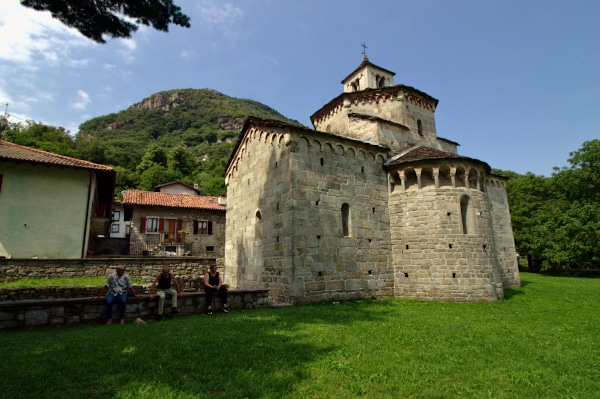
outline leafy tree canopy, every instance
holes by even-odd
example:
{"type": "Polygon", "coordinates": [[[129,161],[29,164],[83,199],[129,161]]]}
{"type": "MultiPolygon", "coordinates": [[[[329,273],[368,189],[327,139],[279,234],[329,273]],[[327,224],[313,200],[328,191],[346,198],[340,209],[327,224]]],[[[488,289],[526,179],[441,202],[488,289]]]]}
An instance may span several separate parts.
{"type": "Polygon", "coordinates": [[[173,0],[21,0],[22,5],[38,11],[50,11],[51,15],[66,25],[75,28],[88,38],[99,43],[105,43],[104,35],[114,38],[129,38],[138,28],[140,24],[153,27],[158,30],[168,32],[170,23],[184,27],[190,27],[190,18],[181,12],[180,7],[173,4],[173,0]]]}
{"type": "Polygon", "coordinates": [[[518,252],[527,256],[528,260],[542,264],[542,269],[573,268],[593,269],[600,267],[600,180],[600,139],[584,142],[580,149],[570,153],[569,166],[561,169],[556,168],[550,178],[531,174],[511,176],[508,182],[508,192],[514,236],[518,252]]]}

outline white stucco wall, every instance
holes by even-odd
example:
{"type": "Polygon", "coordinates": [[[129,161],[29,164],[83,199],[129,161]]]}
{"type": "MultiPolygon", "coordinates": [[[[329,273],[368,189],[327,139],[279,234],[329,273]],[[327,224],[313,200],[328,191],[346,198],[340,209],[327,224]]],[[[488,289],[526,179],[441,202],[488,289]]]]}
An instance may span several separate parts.
{"type": "Polygon", "coordinates": [[[95,189],[95,174],[91,180],[89,171],[21,163],[3,162],[0,166],[0,172],[3,176],[2,186],[0,194],[0,240],[6,251],[14,258],[81,258],[89,218],[86,209],[94,193],[89,193],[90,182],[95,189]]]}

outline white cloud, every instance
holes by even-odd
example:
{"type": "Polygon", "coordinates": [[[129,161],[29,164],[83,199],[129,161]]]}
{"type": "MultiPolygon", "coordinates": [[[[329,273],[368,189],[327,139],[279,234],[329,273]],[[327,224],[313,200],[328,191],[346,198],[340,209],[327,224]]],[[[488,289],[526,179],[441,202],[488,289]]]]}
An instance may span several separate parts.
{"type": "Polygon", "coordinates": [[[107,70],[108,71],[114,70],[116,67],[116,65],[114,64],[110,64],[106,63],[102,65],[103,69],[107,70]]]}
{"type": "Polygon", "coordinates": [[[137,47],[135,40],[131,39],[117,39],[113,39],[123,48],[117,51],[123,58],[125,62],[130,63],[134,62],[135,58],[133,54],[136,51],[137,47]]]}
{"type": "Polygon", "coordinates": [[[72,59],[68,60],[67,65],[71,67],[84,67],[88,65],[89,63],[89,59],[85,58],[83,59],[72,59]]]}
{"type": "Polygon", "coordinates": [[[0,59],[6,60],[19,64],[21,68],[35,69],[40,60],[50,65],[57,66],[64,62],[69,63],[69,50],[74,47],[93,45],[90,41],[82,36],[77,30],[67,27],[57,20],[52,18],[49,12],[40,12],[20,5],[18,0],[3,0],[0,4],[0,53],[0,59]]]}
{"type": "Polygon", "coordinates": [[[203,0],[197,5],[202,21],[200,25],[212,31],[221,32],[228,38],[233,39],[239,35],[235,29],[244,16],[244,13],[241,9],[230,3],[221,4],[221,2],[214,0],[203,0]]]}
{"type": "Polygon", "coordinates": [[[180,54],[181,58],[185,60],[189,60],[197,58],[196,56],[196,52],[192,50],[184,50],[180,52],[180,54]]]}
{"type": "Polygon", "coordinates": [[[78,90],[77,93],[77,97],[75,101],[71,103],[72,108],[82,110],[84,110],[91,101],[89,94],[82,90],[78,90]]]}

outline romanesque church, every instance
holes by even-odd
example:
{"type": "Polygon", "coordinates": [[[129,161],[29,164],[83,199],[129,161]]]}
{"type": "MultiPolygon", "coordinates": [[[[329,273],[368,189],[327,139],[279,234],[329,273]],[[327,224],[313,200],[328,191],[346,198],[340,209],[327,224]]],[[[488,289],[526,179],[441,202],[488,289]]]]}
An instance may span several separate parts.
{"type": "Polygon", "coordinates": [[[365,55],[360,65],[342,81],[344,91],[310,116],[315,130],[271,120],[248,118],[226,170],[227,200],[225,263],[224,274],[232,286],[243,288],[268,288],[273,303],[294,303],[342,299],[391,297],[409,299],[445,301],[493,301],[503,299],[503,289],[520,285],[517,261],[504,178],[491,174],[491,167],[481,160],[457,155],[457,143],[437,135],[434,115],[439,101],[414,87],[393,83],[395,73],[371,63],[365,55]]]}

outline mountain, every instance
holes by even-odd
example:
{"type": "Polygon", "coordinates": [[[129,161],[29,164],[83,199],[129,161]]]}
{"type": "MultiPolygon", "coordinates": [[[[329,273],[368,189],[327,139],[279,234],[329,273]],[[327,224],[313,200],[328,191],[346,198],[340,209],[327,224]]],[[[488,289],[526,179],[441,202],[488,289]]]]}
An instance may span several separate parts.
{"type": "Polygon", "coordinates": [[[225,194],[223,174],[231,152],[245,120],[249,116],[278,120],[302,126],[299,122],[287,118],[268,106],[252,100],[233,98],[211,89],[181,89],[156,93],[120,112],[94,118],[81,124],[74,143],[82,159],[113,166],[117,169],[117,193],[124,189],[135,188],[151,190],[153,186],[175,180],[180,180],[190,184],[198,183],[202,193],[206,195],[225,194]]]}

